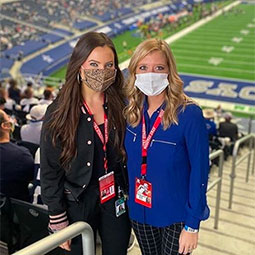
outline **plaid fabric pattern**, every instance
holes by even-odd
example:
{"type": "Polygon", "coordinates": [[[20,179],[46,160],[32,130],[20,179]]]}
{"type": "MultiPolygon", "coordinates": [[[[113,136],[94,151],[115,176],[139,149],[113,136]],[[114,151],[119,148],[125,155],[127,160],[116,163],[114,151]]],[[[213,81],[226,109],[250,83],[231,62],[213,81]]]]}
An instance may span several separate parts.
{"type": "Polygon", "coordinates": [[[182,230],[184,226],[184,223],[176,223],[170,226],[164,227],[155,227],[146,224],[142,224],[132,220],[131,223],[143,255],[179,255],[178,251],[179,247],[179,237],[182,230]]]}

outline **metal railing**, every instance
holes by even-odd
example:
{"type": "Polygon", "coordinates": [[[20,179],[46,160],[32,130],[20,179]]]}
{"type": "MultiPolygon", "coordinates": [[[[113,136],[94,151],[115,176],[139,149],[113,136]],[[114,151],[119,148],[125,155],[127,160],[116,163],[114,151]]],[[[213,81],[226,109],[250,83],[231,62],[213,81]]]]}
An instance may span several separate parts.
{"type": "Polygon", "coordinates": [[[254,152],[253,157],[253,162],[252,167],[251,174],[254,175],[255,167],[255,135],[252,136],[254,137],[253,148],[254,152]]]}
{"type": "Polygon", "coordinates": [[[220,208],[221,192],[222,180],[223,166],[224,158],[224,154],[223,150],[217,150],[217,151],[210,153],[209,157],[211,161],[212,160],[219,157],[218,173],[218,177],[213,182],[208,185],[207,192],[208,192],[216,185],[217,185],[216,204],[215,209],[215,213],[214,228],[216,229],[218,228],[219,214],[220,208]]]}
{"type": "Polygon", "coordinates": [[[73,224],[58,232],[46,237],[39,241],[13,254],[14,255],[43,255],[57,247],[66,241],[75,237],[79,235],[80,234],[82,235],[82,239],[83,255],[93,255],[95,254],[94,249],[95,251],[94,242],[94,237],[92,229],[88,223],[79,221],[73,224]]]}
{"type": "Polygon", "coordinates": [[[254,146],[255,142],[254,135],[250,134],[236,141],[233,149],[232,158],[232,168],[230,176],[230,184],[229,203],[229,207],[227,208],[231,209],[232,208],[233,196],[234,184],[234,180],[236,177],[236,167],[248,157],[246,175],[246,182],[250,181],[249,180],[250,167],[252,152],[253,149],[254,151],[253,164],[251,165],[252,169],[251,168],[251,173],[254,174],[255,150],[254,146]],[[243,143],[249,142],[249,149],[242,157],[237,160],[238,153],[240,145],[245,144],[243,143]]]}

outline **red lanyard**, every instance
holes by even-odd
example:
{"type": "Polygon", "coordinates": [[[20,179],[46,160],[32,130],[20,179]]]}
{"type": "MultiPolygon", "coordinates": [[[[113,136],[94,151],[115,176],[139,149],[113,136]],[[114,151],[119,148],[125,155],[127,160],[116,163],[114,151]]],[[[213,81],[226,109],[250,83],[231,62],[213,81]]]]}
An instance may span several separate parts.
{"type": "Polygon", "coordinates": [[[146,136],[146,127],[144,114],[143,113],[142,122],[142,158],[141,171],[141,175],[144,177],[146,175],[147,171],[147,151],[150,144],[152,138],[155,133],[161,122],[162,117],[164,113],[164,111],[165,110],[161,109],[158,116],[155,121],[152,128],[149,133],[147,137],[146,136]]]}
{"type": "MultiPolygon", "coordinates": [[[[98,125],[94,119],[93,124],[94,129],[101,141],[103,145],[104,157],[104,168],[106,173],[107,173],[108,167],[107,157],[106,150],[106,145],[108,141],[109,137],[108,132],[108,118],[105,112],[104,113],[104,137],[98,125]]],[[[85,101],[83,102],[86,109],[89,114],[92,115],[91,111],[90,111],[89,107],[86,103],[85,101]]]]}

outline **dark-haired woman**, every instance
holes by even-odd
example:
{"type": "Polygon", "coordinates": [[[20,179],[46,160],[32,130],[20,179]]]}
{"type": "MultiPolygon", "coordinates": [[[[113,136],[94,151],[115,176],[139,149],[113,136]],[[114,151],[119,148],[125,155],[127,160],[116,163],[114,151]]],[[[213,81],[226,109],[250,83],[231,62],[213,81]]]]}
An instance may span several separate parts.
{"type": "MultiPolygon", "coordinates": [[[[41,143],[41,176],[42,196],[44,203],[48,205],[49,211],[49,228],[52,232],[56,232],[77,221],[84,221],[90,224],[94,232],[94,237],[98,231],[102,241],[102,254],[109,255],[117,255],[126,254],[130,233],[130,225],[123,195],[127,187],[127,181],[125,169],[122,164],[123,152],[123,137],[125,126],[125,122],[122,115],[122,111],[124,107],[122,92],[123,82],[123,77],[118,66],[118,61],[115,48],[111,40],[104,33],[89,32],[82,36],[74,48],[67,70],[66,81],[57,98],[48,108],[42,130],[41,143]],[[118,209],[124,206],[125,210],[118,209]]],[[[60,247],[66,250],[71,250],[71,254],[82,255],[81,240],[79,237],[63,243],[60,247]]]]}

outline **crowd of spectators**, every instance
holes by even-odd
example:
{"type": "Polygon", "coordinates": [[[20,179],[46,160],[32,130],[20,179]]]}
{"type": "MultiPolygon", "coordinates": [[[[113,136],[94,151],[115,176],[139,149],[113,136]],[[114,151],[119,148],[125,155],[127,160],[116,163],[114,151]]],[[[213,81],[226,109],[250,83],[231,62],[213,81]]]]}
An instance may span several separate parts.
{"type": "Polygon", "coordinates": [[[34,160],[36,153],[39,148],[42,123],[48,106],[54,100],[54,90],[46,86],[42,94],[36,93],[37,97],[33,97],[33,83],[29,81],[25,87],[26,88],[19,88],[17,82],[11,78],[7,84],[1,84],[0,91],[0,139],[1,161],[1,174],[0,179],[1,183],[0,192],[12,197],[28,201],[30,201],[28,190],[28,182],[32,182],[34,175],[34,160]]]}
{"type": "MultiPolygon", "coordinates": [[[[47,104],[39,104],[32,107],[29,113],[25,112],[25,117],[27,124],[22,124],[17,109],[19,104],[8,97],[8,89],[1,87],[0,92],[0,187],[1,212],[0,214],[1,232],[1,254],[10,254],[27,246],[39,240],[47,235],[47,212],[45,206],[42,206],[42,202],[40,198],[40,181],[37,180],[40,174],[40,165],[39,156],[40,152],[39,145],[42,122],[47,108],[47,104]],[[7,99],[12,100],[13,106],[10,110],[6,108],[7,99]],[[41,206],[32,208],[32,202],[41,206]],[[38,208],[45,208],[43,211],[38,212],[38,208]]],[[[51,255],[62,254],[60,253],[50,252],[51,255]]],[[[29,89],[32,89],[30,85],[29,89]]]]}
{"type": "Polygon", "coordinates": [[[10,79],[7,83],[1,85],[0,90],[0,94],[1,102],[4,102],[2,107],[8,114],[16,119],[16,126],[20,126],[27,123],[29,121],[39,121],[38,116],[34,118],[32,113],[31,115],[31,110],[36,106],[48,106],[53,100],[56,95],[52,87],[47,87],[43,90],[38,90],[36,85],[29,80],[26,85],[21,88],[14,79],[10,79]]]}
{"type": "Polygon", "coordinates": [[[198,20],[214,13],[218,10],[217,4],[213,4],[208,6],[203,3],[192,4],[186,3],[177,14],[160,14],[156,17],[151,19],[147,22],[138,21],[137,25],[139,29],[141,35],[145,38],[157,36],[161,36],[162,28],[165,28],[169,34],[175,32],[179,29],[181,29],[192,24],[193,23],[198,20]]]}
{"type": "Polygon", "coordinates": [[[0,47],[1,51],[12,48],[13,46],[22,44],[24,41],[31,40],[37,40],[39,36],[43,34],[43,32],[38,30],[33,27],[24,25],[10,21],[6,19],[2,19],[0,23],[0,47]]]}
{"type": "MultiPolygon", "coordinates": [[[[154,2],[158,0],[100,0],[89,0],[85,1],[81,0],[58,0],[54,1],[48,0],[24,0],[22,1],[18,1],[3,3],[1,6],[0,13],[14,19],[23,21],[29,24],[35,25],[52,30],[60,24],[68,30],[72,29],[75,22],[78,22],[87,16],[100,19],[100,17],[106,15],[110,19],[114,19],[123,16],[122,9],[131,9],[135,6],[141,6],[148,3],[154,2]]],[[[2,19],[0,25],[0,37],[1,35],[0,43],[1,51],[12,48],[13,46],[18,45],[25,41],[34,39],[37,40],[44,32],[31,26],[25,25],[3,18],[2,19]]]]}

